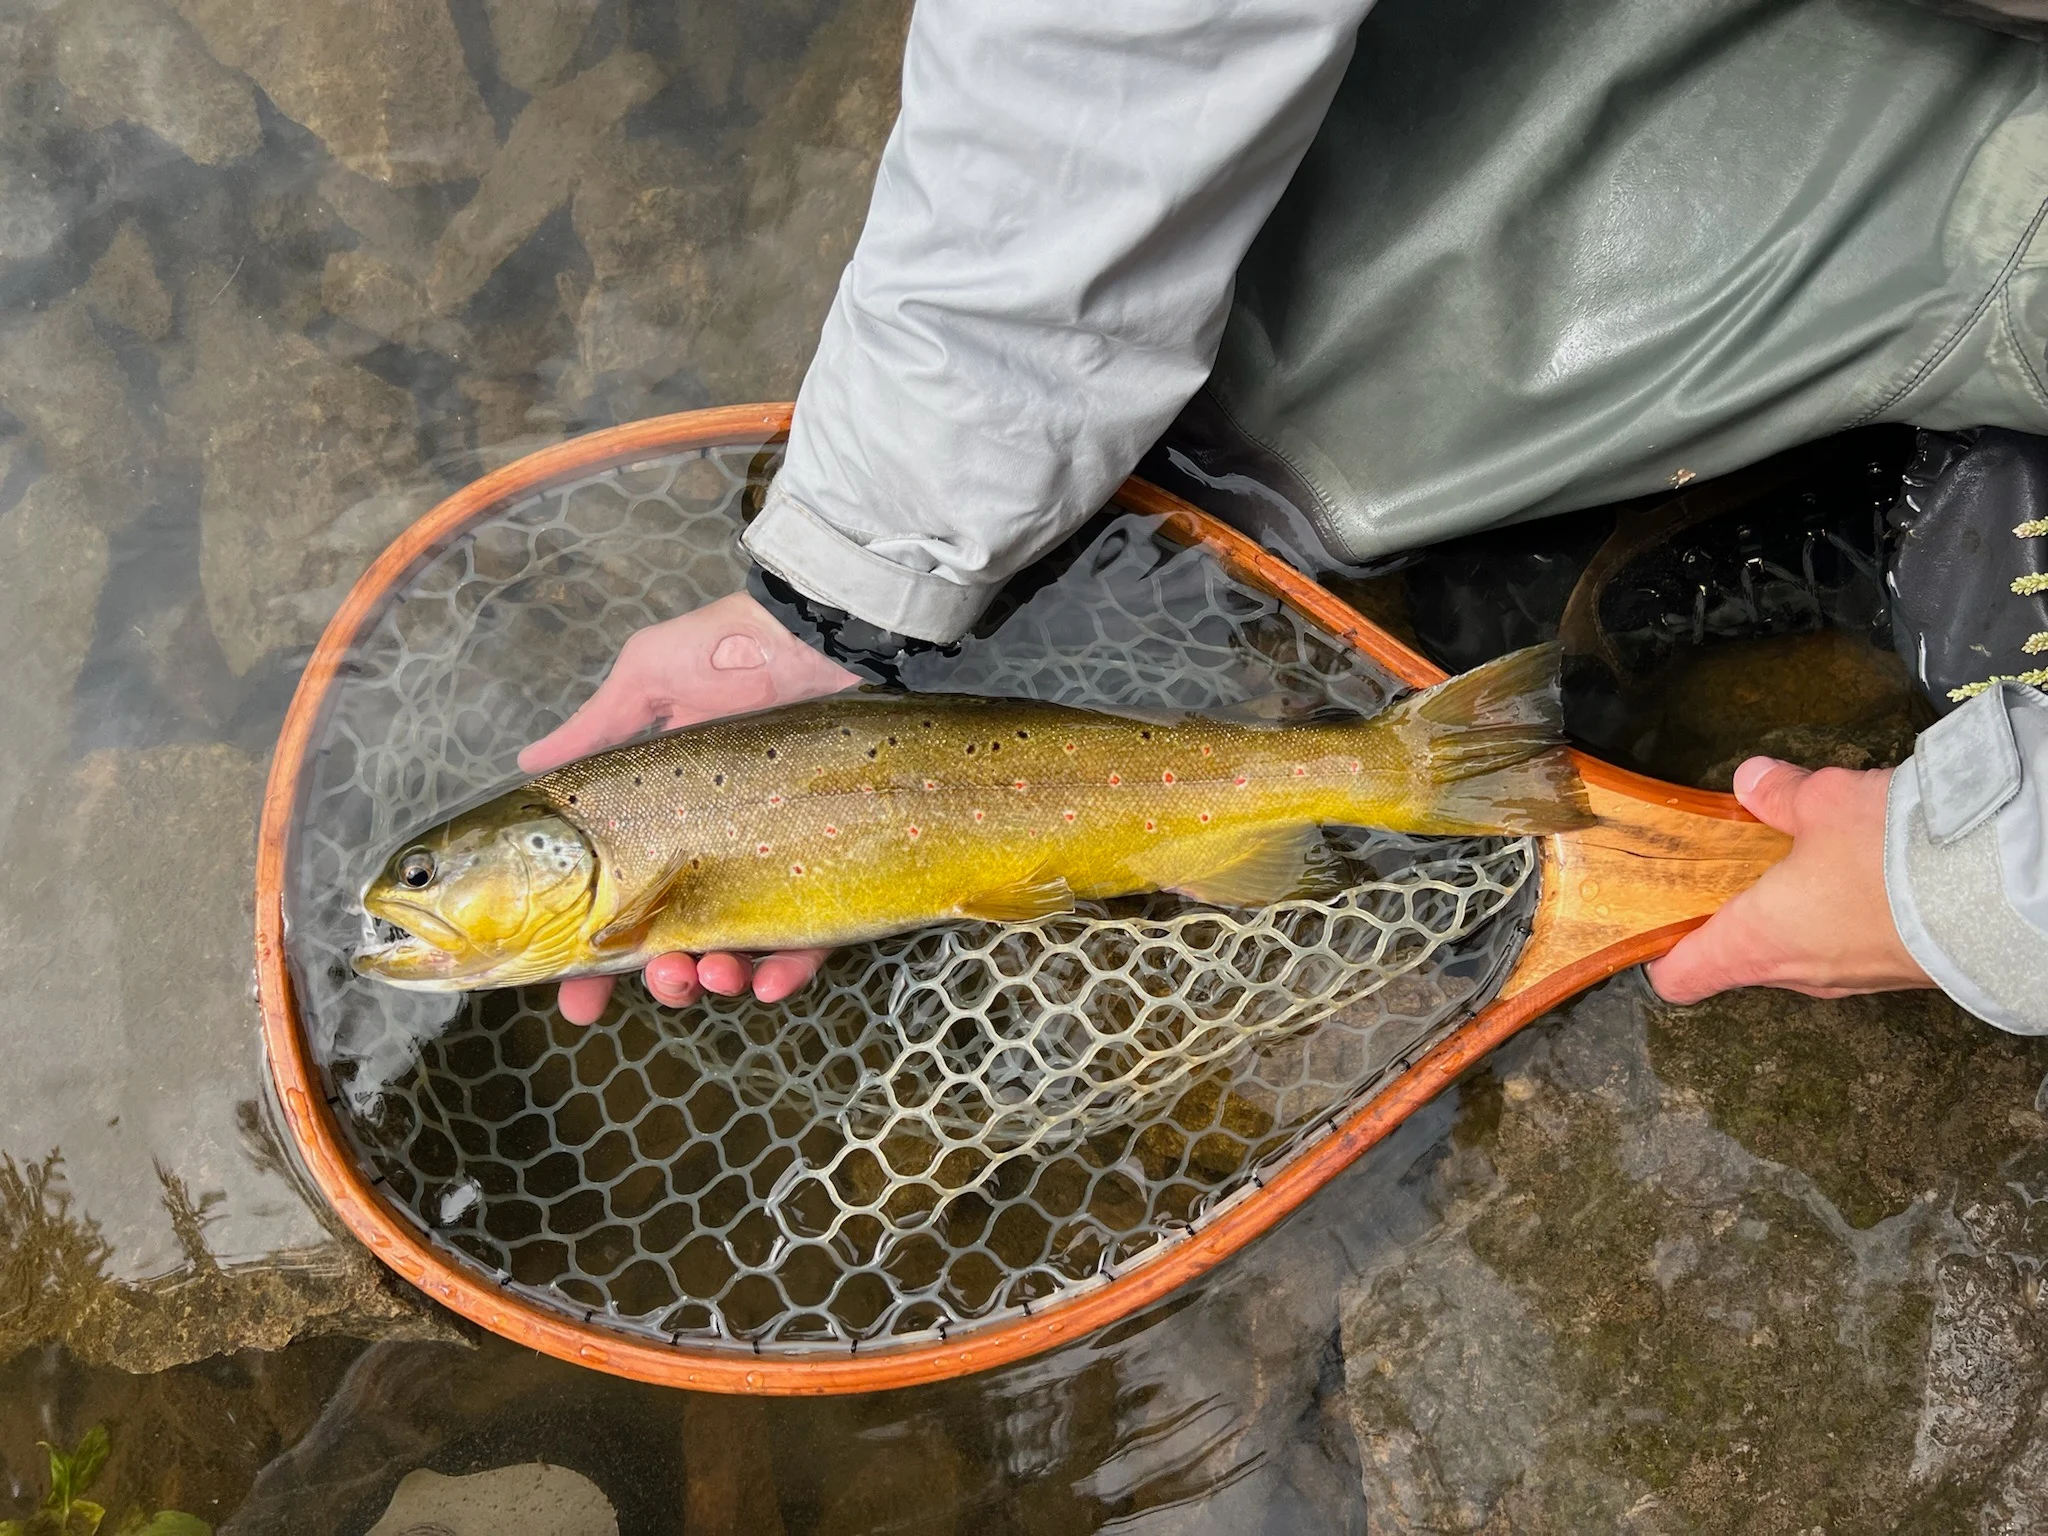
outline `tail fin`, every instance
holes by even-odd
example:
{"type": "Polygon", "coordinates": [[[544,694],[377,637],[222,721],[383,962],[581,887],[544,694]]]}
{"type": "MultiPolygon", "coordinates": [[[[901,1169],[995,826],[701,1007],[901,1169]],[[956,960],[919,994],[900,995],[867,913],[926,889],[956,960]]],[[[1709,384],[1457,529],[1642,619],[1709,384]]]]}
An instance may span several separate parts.
{"type": "Polygon", "coordinates": [[[1594,821],[1581,780],[1564,745],[1559,677],[1561,653],[1557,644],[1545,644],[1514,652],[1403,700],[1373,719],[1373,725],[1392,730],[1410,764],[1416,792],[1400,830],[1431,834],[1549,833],[1587,826],[1594,821]]]}

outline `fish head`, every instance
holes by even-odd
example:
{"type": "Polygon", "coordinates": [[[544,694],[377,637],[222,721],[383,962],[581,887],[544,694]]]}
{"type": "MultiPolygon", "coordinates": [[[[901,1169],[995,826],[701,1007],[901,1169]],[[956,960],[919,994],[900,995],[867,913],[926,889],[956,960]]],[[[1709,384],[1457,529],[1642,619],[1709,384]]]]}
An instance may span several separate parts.
{"type": "Polygon", "coordinates": [[[361,897],[367,916],[401,930],[400,937],[359,951],[353,962],[357,972],[416,990],[449,991],[516,985],[558,977],[581,957],[597,892],[599,860],[585,834],[543,802],[513,794],[477,807],[405,842],[388,857],[361,897]]]}

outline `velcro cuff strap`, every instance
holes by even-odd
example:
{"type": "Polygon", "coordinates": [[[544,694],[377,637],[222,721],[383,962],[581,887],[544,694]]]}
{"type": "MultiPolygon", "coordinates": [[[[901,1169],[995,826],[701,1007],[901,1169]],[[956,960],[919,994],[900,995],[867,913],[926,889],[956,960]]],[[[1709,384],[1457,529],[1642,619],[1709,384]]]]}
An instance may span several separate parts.
{"type": "Polygon", "coordinates": [[[1930,839],[1940,846],[1959,840],[1996,813],[2017,794],[2022,782],[2022,763],[2007,712],[2005,686],[2000,683],[1972,699],[1917,737],[1914,755],[1924,821],[1930,839]]]}

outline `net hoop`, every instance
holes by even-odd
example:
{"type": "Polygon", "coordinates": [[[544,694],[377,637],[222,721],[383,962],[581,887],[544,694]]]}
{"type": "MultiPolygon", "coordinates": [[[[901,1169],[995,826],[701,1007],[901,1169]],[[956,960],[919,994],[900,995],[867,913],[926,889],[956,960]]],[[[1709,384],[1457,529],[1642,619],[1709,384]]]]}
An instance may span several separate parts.
{"type": "MultiPolygon", "coordinates": [[[[1757,825],[1727,796],[1675,787],[1578,755],[1601,826],[1540,840],[1541,897],[1530,937],[1494,1002],[1403,1068],[1368,1101],[1339,1117],[1260,1184],[1249,1186],[1105,1281],[954,1341],[885,1343],[849,1351],[761,1355],[624,1338],[532,1303],[469,1272],[430,1245],[361,1167],[344,1138],[306,1037],[287,966],[285,896],[295,817],[323,705],[382,603],[423,561],[509,502],[611,465],[675,450],[786,437],[792,407],[767,403],[682,413],[588,434],[507,464],[441,502],[389,547],[359,579],[324,632],[289,706],[267,783],[258,845],[256,920],[257,983],[267,1061],[280,1115],[307,1173],[348,1229],[391,1269],[433,1299],[494,1333],[563,1360],[657,1385],[747,1394],[808,1395],[875,1390],[946,1379],[1002,1365],[1084,1337],[1179,1289],[1269,1229],[1522,1026],[1597,981],[1662,953],[1782,854],[1787,840],[1757,825]]],[[[1160,488],[1132,479],[1115,496],[1120,507],[1158,517],[1168,538],[1205,551],[1236,579],[1263,590],[1412,686],[1442,681],[1443,670],[1245,537],[1160,488]]]]}

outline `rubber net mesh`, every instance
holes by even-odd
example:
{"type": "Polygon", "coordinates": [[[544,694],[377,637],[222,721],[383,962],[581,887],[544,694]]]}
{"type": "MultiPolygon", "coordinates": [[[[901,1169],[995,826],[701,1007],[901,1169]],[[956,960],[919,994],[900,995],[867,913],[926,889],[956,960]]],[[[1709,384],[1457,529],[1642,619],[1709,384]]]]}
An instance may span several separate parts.
{"type": "MultiPolygon", "coordinates": [[[[1245,913],[1149,896],[1024,925],[955,924],[839,952],[810,990],[779,1006],[719,1000],[671,1012],[627,980],[606,1022],[584,1031],[559,1018],[547,988],[452,997],[406,993],[352,975],[347,957],[365,935],[354,899],[380,850],[515,774],[514,754],[587,696],[631,632],[740,587],[736,532],[773,458],[741,445],[627,465],[507,506],[432,559],[391,596],[332,695],[318,732],[292,858],[289,939],[303,1026],[361,1163],[434,1242],[508,1288],[603,1329],[763,1350],[819,1349],[958,1332],[1098,1284],[1159,1252],[1258,1181],[1482,1003],[1511,960],[1535,895],[1530,841],[1332,834],[1351,883],[1340,895],[1245,913]]],[[[1082,703],[1237,708],[1279,716],[1336,701],[1369,712],[1394,691],[1385,674],[1138,517],[1110,512],[1011,593],[1007,615],[953,653],[917,657],[904,673],[909,686],[1082,703]]]]}

